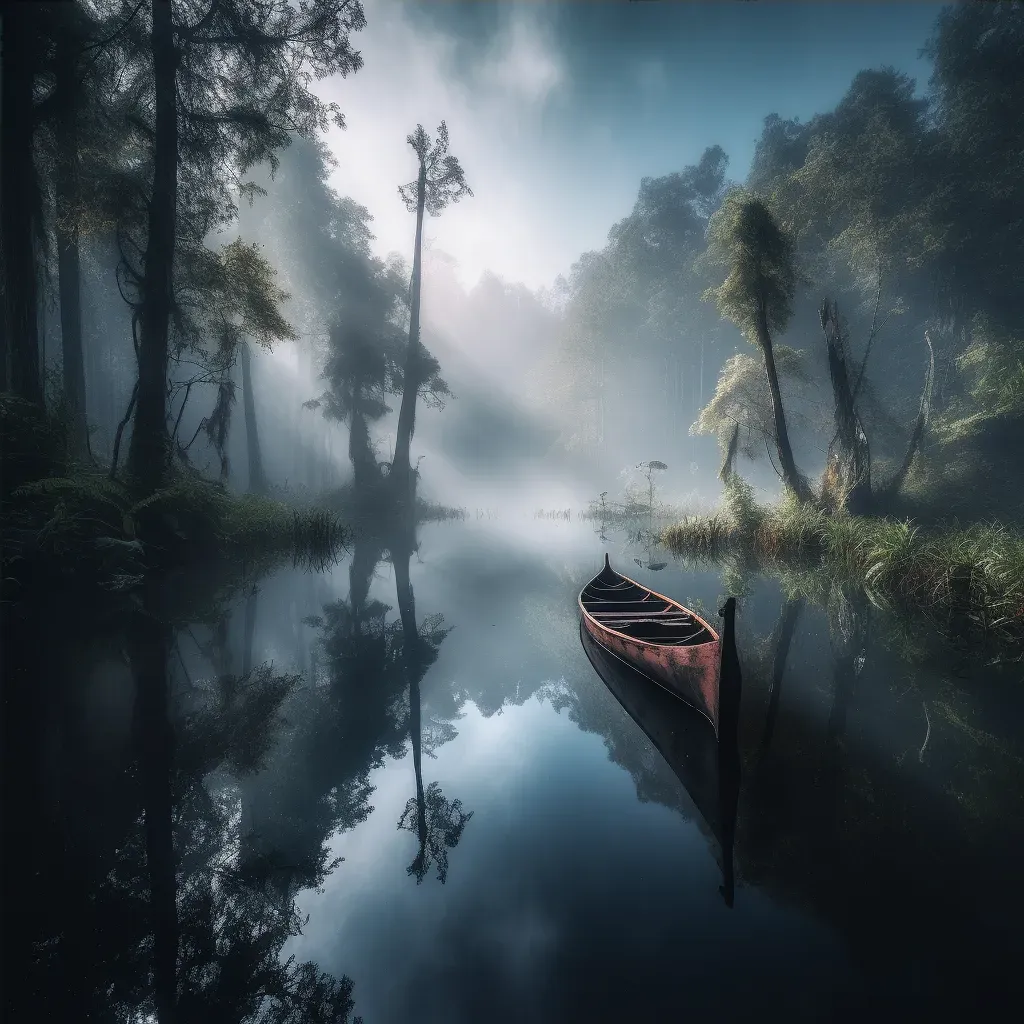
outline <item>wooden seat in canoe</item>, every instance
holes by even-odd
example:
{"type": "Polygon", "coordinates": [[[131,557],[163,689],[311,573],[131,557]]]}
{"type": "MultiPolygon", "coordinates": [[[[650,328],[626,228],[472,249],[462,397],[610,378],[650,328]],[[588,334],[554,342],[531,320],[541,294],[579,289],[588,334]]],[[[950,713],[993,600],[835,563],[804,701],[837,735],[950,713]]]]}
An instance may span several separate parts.
{"type": "Polygon", "coordinates": [[[603,647],[705,713],[717,727],[717,691],[720,643],[719,636],[700,616],[677,602],[613,571],[606,554],[604,569],[585,586],[579,596],[584,628],[603,647]]]}

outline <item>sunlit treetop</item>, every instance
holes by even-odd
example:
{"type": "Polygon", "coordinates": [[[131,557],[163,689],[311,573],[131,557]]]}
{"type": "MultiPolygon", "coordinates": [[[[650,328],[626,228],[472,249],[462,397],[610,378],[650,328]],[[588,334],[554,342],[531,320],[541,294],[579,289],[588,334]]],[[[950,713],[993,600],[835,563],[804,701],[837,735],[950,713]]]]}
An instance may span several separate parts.
{"type": "MultiPolygon", "coordinates": [[[[690,429],[691,434],[716,436],[724,451],[736,425],[740,425],[739,452],[754,460],[764,454],[766,444],[772,445],[775,433],[771,398],[762,360],[759,356],[740,353],[728,358],[719,377],[714,396],[700,412],[699,417],[690,429]]],[[[803,396],[811,381],[804,353],[783,345],[774,347],[775,360],[781,383],[794,398],[803,396]]],[[[794,411],[795,407],[787,401],[787,411],[796,423],[804,418],[794,411]]]]}
{"type": "MultiPolygon", "coordinates": [[[[449,136],[446,124],[443,120],[438,128],[436,141],[431,146],[431,139],[421,124],[406,140],[416,153],[420,166],[420,173],[424,180],[424,209],[429,215],[438,216],[450,203],[455,203],[465,196],[473,197],[473,193],[465,180],[464,172],[456,156],[448,153],[449,136]]],[[[399,187],[399,193],[409,212],[416,212],[419,198],[419,179],[399,187]]]]}
{"type": "Polygon", "coordinates": [[[779,224],[764,200],[741,188],[736,188],[727,195],[721,207],[712,217],[709,225],[707,263],[726,268],[727,276],[722,284],[705,292],[704,297],[715,301],[721,315],[734,322],[751,343],[759,344],[759,314],[763,312],[768,330],[773,333],[785,331],[792,316],[792,306],[797,280],[794,245],[790,236],[779,224]]]}

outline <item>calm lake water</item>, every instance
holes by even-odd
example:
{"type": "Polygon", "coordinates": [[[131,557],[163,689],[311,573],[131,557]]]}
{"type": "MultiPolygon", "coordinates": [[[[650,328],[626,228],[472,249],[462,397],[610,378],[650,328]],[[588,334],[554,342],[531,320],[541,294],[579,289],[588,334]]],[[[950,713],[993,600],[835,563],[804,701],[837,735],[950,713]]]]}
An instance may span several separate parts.
{"type": "MultiPolygon", "coordinates": [[[[575,596],[610,551],[613,567],[712,615],[736,581],[682,568],[615,535],[602,542],[589,524],[516,518],[423,526],[408,565],[366,544],[325,575],[286,567],[230,593],[180,580],[110,606],[22,609],[9,618],[5,856],[9,958],[6,997],[20,1020],[254,1020],[271,1009],[273,965],[294,959],[351,984],[351,999],[366,1024],[691,1019],[941,1019],[974,1009],[998,1020],[1019,986],[1024,822],[1024,672],[942,644],[923,626],[898,627],[856,595],[834,594],[828,609],[786,601],[777,582],[754,579],[740,602],[737,627],[743,678],[739,733],[741,772],[732,855],[736,881],[731,908],[725,899],[722,824],[701,794],[717,787],[713,760],[670,763],[596,673],[580,643],[575,596]],[[411,660],[402,618],[420,637],[411,660]]],[[[703,724],[673,706],[648,725],[708,750],[703,724]]],[[[325,1019],[300,1010],[272,1020],[325,1019]]]]}

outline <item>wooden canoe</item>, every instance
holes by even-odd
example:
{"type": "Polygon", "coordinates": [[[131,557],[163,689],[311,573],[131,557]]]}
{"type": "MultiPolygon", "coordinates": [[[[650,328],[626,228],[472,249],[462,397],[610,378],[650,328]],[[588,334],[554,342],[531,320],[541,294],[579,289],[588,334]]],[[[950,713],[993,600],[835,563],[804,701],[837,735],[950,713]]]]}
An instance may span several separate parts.
{"type": "Polygon", "coordinates": [[[604,569],[586,585],[579,595],[583,626],[593,639],[612,654],[702,713],[711,721],[717,735],[719,728],[719,684],[721,641],[718,633],[697,614],[679,603],[613,571],[606,553],[604,569]]]}
{"type": "Polygon", "coordinates": [[[706,718],[634,669],[595,640],[581,623],[581,642],[591,664],[608,689],[662,756],[681,783],[694,807],[717,842],[716,859],[724,877],[721,892],[727,905],[732,907],[734,891],[733,851],[739,789],[738,722],[739,687],[724,685],[722,697],[722,728],[717,740],[706,718]]]}

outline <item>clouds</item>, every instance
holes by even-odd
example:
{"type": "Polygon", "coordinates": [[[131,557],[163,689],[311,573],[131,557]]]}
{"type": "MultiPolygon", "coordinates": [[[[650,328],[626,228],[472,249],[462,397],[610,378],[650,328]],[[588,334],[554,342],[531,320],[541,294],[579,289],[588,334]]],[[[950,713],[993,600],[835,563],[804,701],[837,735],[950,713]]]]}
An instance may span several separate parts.
{"type": "Polygon", "coordinates": [[[449,126],[452,152],[459,157],[475,195],[426,224],[425,233],[438,247],[457,256],[461,282],[470,286],[487,267],[508,278],[536,285],[553,279],[571,253],[553,253],[537,235],[542,215],[530,184],[536,177],[542,150],[536,135],[544,107],[565,81],[564,65],[537,12],[513,6],[488,39],[467,47],[448,31],[412,18],[409,9],[398,4],[373,0],[366,4],[368,26],[356,39],[366,64],[352,78],[324,83],[323,94],[341,105],[349,128],[344,132],[333,130],[328,140],[340,163],[332,184],[372,210],[379,254],[394,250],[410,257],[414,222],[397,197],[397,186],[415,177],[415,158],[405,138],[420,122],[432,133],[443,118],[449,126]]]}
{"type": "Polygon", "coordinates": [[[835,105],[860,67],[888,64],[920,73],[916,54],[935,14],[930,4],[887,5],[884,31],[857,6],[805,4],[780,17],[774,4],[623,4],[442,2],[438,0],[366,0],[367,26],[354,40],[366,63],[351,79],[323,82],[323,92],[346,113],[348,132],[332,131],[328,141],[340,162],[333,184],[372,210],[379,254],[394,250],[410,257],[414,225],[397,196],[397,187],[415,177],[415,158],[404,140],[419,122],[433,132],[443,118],[474,195],[426,225],[427,236],[458,259],[462,285],[473,284],[485,268],[533,287],[550,283],[585,251],[604,246],[610,226],[631,211],[641,178],[671,173],[697,161],[707,146],[722,144],[734,175],[745,176],[764,117],[773,111],[806,119],[835,105]]]}
{"type": "Polygon", "coordinates": [[[546,33],[536,17],[517,10],[515,15],[495,42],[491,58],[484,63],[480,75],[481,81],[496,87],[507,95],[520,98],[531,103],[541,102],[563,81],[565,72],[550,34],[546,33]]]}

